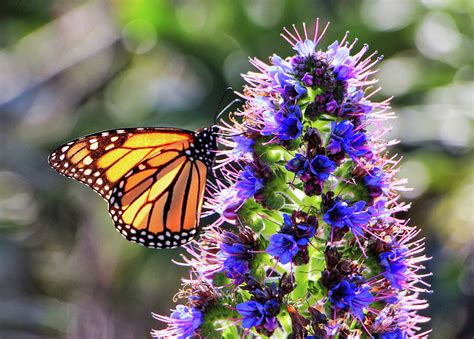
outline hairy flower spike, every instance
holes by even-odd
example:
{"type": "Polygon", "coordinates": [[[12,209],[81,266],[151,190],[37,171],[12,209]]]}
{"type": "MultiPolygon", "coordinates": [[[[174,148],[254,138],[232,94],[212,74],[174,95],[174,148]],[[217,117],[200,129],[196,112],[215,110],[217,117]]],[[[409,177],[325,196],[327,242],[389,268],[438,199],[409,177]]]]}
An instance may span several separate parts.
{"type": "Polygon", "coordinates": [[[221,137],[214,170],[217,179],[208,183],[203,215],[217,214],[217,219],[202,232],[200,240],[186,246],[187,253],[182,264],[189,266],[192,273],[178,297],[185,299],[185,305],[178,305],[169,317],[155,316],[168,325],[167,329],[152,332],[154,336],[198,337],[244,337],[248,336],[305,337],[352,337],[403,338],[425,336],[429,331],[421,332],[420,324],[430,320],[418,313],[429,305],[420,295],[429,291],[422,262],[426,261],[423,239],[418,237],[420,230],[399,218],[398,212],[407,211],[409,204],[401,203],[398,192],[405,189],[403,179],[397,179],[399,159],[388,156],[387,149],[396,142],[382,139],[388,129],[382,128],[380,122],[392,117],[388,100],[374,102],[374,66],[381,58],[376,53],[368,54],[368,45],[357,48],[357,39],[349,42],[348,33],[325,48],[320,44],[328,25],[321,31],[318,19],[313,28],[284,29],[283,37],[292,47],[293,55],[284,58],[274,54],[267,63],[256,58],[249,61],[257,69],[242,76],[247,83],[240,95],[245,101],[243,107],[220,122],[221,137]]]}

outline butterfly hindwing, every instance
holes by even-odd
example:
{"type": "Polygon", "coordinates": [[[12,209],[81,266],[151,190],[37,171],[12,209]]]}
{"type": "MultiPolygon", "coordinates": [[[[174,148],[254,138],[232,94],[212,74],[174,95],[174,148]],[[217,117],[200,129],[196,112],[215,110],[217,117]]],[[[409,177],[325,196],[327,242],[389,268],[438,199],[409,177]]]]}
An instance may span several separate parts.
{"type": "Polygon", "coordinates": [[[61,174],[87,184],[106,199],[110,197],[112,189],[121,178],[134,167],[145,159],[151,157],[170,146],[187,148],[193,139],[193,133],[185,130],[166,128],[131,128],[106,131],[89,135],[69,142],[57,148],[49,157],[49,162],[52,167],[61,174]]]}
{"type": "Polygon", "coordinates": [[[129,240],[134,241],[149,247],[162,248],[168,248],[180,246],[192,240],[195,236],[202,204],[207,172],[207,167],[199,160],[190,160],[186,154],[177,150],[170,150],[146,160],[133,169],[115,186],[110,199],[109,211],[119,232],[129,240]]]}

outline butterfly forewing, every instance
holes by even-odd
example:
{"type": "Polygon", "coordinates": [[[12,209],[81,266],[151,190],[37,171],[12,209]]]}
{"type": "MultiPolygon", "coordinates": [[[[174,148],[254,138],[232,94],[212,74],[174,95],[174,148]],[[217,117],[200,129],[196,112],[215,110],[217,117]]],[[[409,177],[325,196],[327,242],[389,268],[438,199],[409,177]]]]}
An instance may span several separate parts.
{"type": "Polygon", "coordinates": [[[69,142],[57,148],[49,157],[49,162],[52,167],[61,174],[87,184],[106,199],[110,197],[112,188],[125,174],[142,161],[157,154],[171,145],[175,147],[187,148],[193,139],[193,133],[184,130],[160,128],[132,128],[106,131],[83,137],[69,142]]]}

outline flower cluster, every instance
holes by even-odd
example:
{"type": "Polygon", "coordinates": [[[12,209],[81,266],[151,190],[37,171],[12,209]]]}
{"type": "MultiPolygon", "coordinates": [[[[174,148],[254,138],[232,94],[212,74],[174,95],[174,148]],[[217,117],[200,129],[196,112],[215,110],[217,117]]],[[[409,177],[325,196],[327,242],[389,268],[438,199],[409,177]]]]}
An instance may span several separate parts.
{"type": "Polygon", "coordinates": [[[393,116],[389,111],[389,101],[376,102],[371,99],[376,92],[373,66],[382,58],[375,53],[368,55],[367,44],[356,50],[356,40],[348,42],[348,34],[325,49],[319,46],[327,26],[320,33],[318,19],[311,37],[305,24],[302,31],[285,29],[283,36],[293,48],[294,55],[284,58],[273,54],[268,64],[258,59],[250,59],[256,70],[243,76],[247,84],[240,95],[245,101],[242,108],[220,123],[222,149],[218,151],[215,166],[217,180],[208,184],[209,196],[204,204],[205,214],[218,214],[217,220],[205,228],[199,241],[187,246],[183,264],[191,267],[193,278],[185,283],[193,287],[180,295],[188,299],[186,306],[178,306],[170,317],[156,316],[169,325],[166,329],[154,332],[154,336],[211,337],[218,330],[223,337],[237,337],[249,334],[284,337],[357,337],[363,335],[381,338],[402,338],[425,335],[419,324],[430,320],[418,313],[429,305],[419,295],[429,291],[421,263],[426,260],[423,239],[418,238],[420,230],[399,217],[398,212],[406,211],[409,206],[399,201],[399,191],[403,190],[405,182],[396,178],[399,159],[388,156],[386,149],[394,143],[383,139],[386,130],[380,123],[393,116]]]}

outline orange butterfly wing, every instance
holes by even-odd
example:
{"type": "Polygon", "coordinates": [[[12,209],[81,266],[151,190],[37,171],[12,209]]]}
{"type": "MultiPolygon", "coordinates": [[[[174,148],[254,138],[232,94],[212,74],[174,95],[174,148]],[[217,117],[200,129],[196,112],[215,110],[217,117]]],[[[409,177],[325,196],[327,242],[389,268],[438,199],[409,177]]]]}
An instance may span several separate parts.
{"type": "Polygon", "coordinates": [[[214,152],[217,147],[215,136],[217,128],[213,128],[194,133],[186,130],[166,128],[143,128],[112,130],[94,134],[71,141],[61,146],[49,156],[49,164],[61,174],[87,184],[109,202],[109,212],[118,231],[127,239],[149,247],[160,248],[177,247],[190,241],[194,238],[199,221],[207,175],[207,169],[212,163],[214,152]]]}
{"type": "Polygon", "coordinates": [[[171,145],[179,145],[186,148],[193,139],[192,132],[177,129],[165,128],[131,128],[106,131],[89,135],[69,142],[57,148],[50,156],[48,160],[51,167],[61,174],[86,184],[106,199],[110,198],[111,191],[117,182],[129,171],[142,161],[157,154],[171,145]]]}
{"type": "Polygon", "coordinates": [[[194,239],[202,205],[207,173],[207,167],[199,160],[189,160],[186,154],[177,149],[175,150],[170,149],[146,160],[133,169],[115,186],[110,199],[109,211],[118,229],[128,240],[137,242],[149,247],[166,248],[177,247],[194,239]]]}

